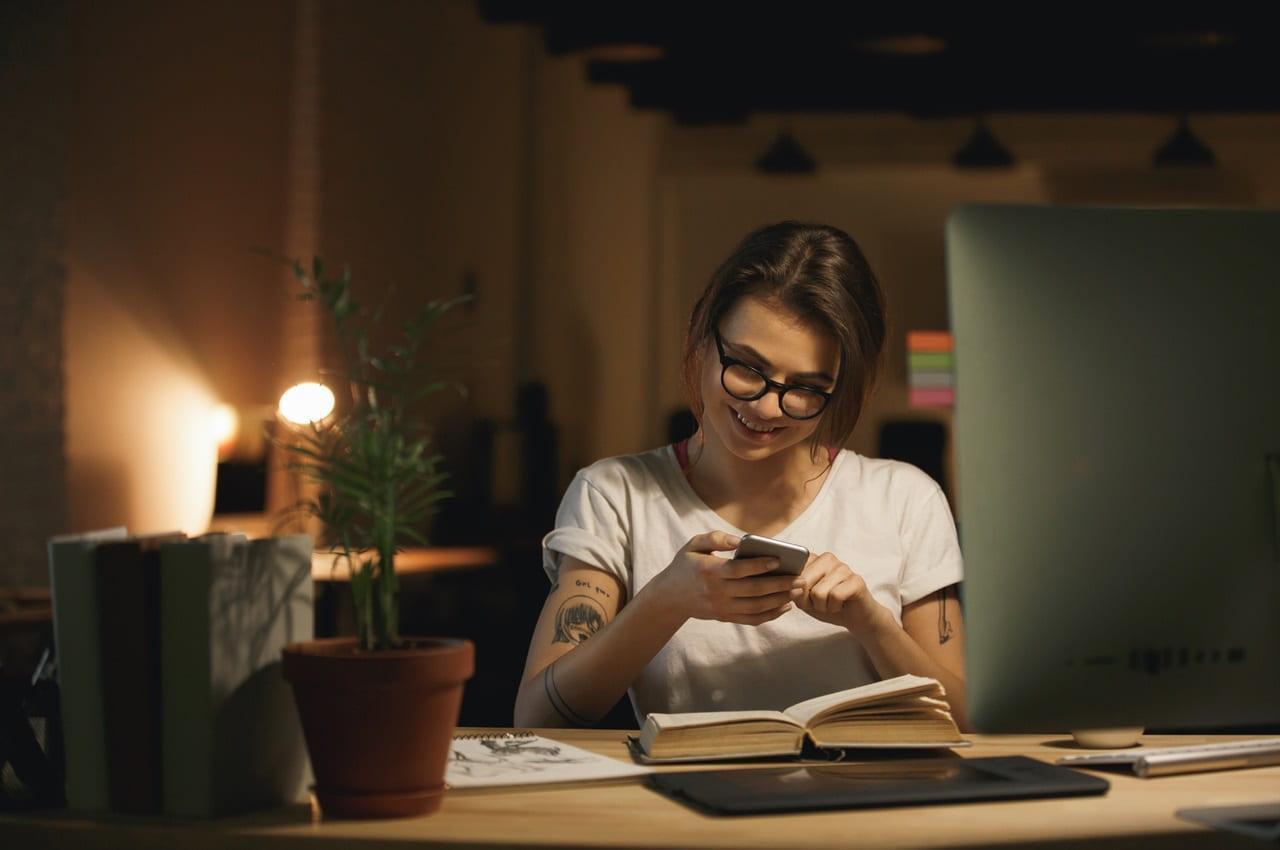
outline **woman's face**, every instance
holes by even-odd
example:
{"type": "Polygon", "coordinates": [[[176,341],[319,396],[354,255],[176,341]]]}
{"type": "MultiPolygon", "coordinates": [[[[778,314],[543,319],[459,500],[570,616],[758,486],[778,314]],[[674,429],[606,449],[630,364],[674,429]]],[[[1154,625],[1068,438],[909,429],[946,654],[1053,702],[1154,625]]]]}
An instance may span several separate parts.
{"type": "MultiPolygon", "coordinates": [[[[786,384],[801,384],[830,392],[834,386],[839,362],[838,342],[826,331],[802,320],[779,305],[753,296],[739,299],[720,321],[719,331],[725,354],[754,368],[773,381],[786,384]]],[[[816,431],[824,413],[807,420],[792,419],[781,410],[779,392],[772,388],[757,400],[743,401],[729,394],[721,383],[722,367],[713,339],[704,353],[701,386],[704,408],[702,425],[734,455],[744,460],[760,460],[805,442],[816,431]]]]}

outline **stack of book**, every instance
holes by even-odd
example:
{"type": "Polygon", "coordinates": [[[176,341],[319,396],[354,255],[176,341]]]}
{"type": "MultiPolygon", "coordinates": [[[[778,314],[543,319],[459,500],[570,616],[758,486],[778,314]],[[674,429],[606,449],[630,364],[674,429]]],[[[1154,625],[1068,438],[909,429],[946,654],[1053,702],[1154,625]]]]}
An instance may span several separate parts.
{"type": "Polygon", "coordinates": [[[283,645],[313,637],[313,599],[310,537],[298,536],[250,540],[241,535],[221,534],[189,539],[178,533],[133,538],[119,528],[49,540],[49,557],[69,806],[77,811],[211,816],[296,800],[303,793],[308,776],[305,748],[291,694],[278,669],[283,645]]]}

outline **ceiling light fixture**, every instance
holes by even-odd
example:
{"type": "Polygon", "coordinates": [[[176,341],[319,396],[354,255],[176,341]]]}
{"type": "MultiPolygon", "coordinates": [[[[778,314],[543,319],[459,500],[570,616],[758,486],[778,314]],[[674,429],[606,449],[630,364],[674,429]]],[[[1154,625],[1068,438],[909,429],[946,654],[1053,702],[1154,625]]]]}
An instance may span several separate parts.
{"type": "Polygon", "coordinates": [[[952,161],[957,168],[972,169],[1009,168],[1014,164],[1015,160],[1011,152],[998,141],[988,128],[983,118],[978,115],[974,130],[964,144],[954,155],[952,161]]]}
{"type": "Polygon", "coordinates": [[[600,45],[587,48],[584,52],[588,61],[616,62],[625,63],[656,62],[664,60],[667,56],[665,51],[660,45],[633,43],[621,43],[600,45]]]}
{"type": "Polygon", "coordinates": [[[923,34],[910,34],[908,35],[886,36],[853,40],[852,45],[856,51],[872,54],[894,56],[924,56],[944,53],[947,49],[947,42],[940,37],[923,34]]]}
{"type": "Polygon", "coordinates": [[[812,174],[816,169],[816,162],[800,145],[790,133],[784,130],[780,132],[766,151],[756,162],[757,169],[765,174],[776,175],[791,175],[812,174]]]}
{"type": "Polygon", "coordinates": [[[1211,149],[1194,134],[1190,128],[1187,115],[1183,113],[1179,118],[1177,127],[1167,140],[1153,154],[1153,162],[1156,167],[1206,167],[1215,165],[1216,157],[1211,149]]]}

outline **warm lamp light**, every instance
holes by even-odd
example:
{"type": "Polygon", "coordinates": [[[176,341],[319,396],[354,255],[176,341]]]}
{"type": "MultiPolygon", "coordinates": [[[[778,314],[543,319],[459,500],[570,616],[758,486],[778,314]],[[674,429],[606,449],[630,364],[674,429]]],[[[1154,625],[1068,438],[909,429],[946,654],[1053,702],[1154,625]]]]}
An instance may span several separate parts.
{"type": "Polygon", "coordinates": [[[235,407],[224,403],[213,407],[210,413],[209,427],[212,440],[218,448],[220,456],[229,450],[236,442],[239,430],[239,417],[235,407]]]}
{"type": "Polygon", "coordinates": [[[335,398],[333,392],[323,384],[308,382],[298,384],[290,388],[281,396],[278,409],[281,416],[294,424],[304,425],[322,420],[334,410],[335,398]]]}

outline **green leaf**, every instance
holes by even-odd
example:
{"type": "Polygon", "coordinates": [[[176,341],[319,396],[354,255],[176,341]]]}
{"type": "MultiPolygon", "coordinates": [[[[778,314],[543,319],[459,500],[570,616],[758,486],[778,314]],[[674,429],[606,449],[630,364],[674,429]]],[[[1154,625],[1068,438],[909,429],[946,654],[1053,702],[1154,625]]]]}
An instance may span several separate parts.
{"type": "Polygon", "coordinates": [[[426,537],[413,528],[403,527],[399,533],[404,536],[423,546],[428,546],[429,543],[426,537]]]}
{"type": "Polygon", "coordinates": [[[351,586],[360,644],[367,648],[390,646],[398,632],[398,580],[393,571],[383,571],[381,561],[401,546],[412,543],[427,545],[424,524],[439,503],[453,494],[442,486],[447,479],[440,454],[432,451],[426,422],[420,419],[420,404],[429,396],[451,386],[465,387],[440,380],[419,360],[436,323],[457,304],[469,300],[468,296],[426,302],[399,323],[397,336],[385,344],[375,344],[377,328],[389,309],[391,288],[385,288],[372,315],[360,305],[348,265],[335,277],[318,254],[311,259],[310,274],[300,260],[287,261],[298,284],[297,297],[319,303],[332,320],[345,369],[324,371],[350,385],[350,400],[330,422],[272,436],[272,444],[283,452],[287,469],[319,485],[315,498],[296,501],[288,510],[317,517],[324,525],[323,539],[347,552],[369,550],[380,553],[377,559],[353,565],[351,586]]]}

